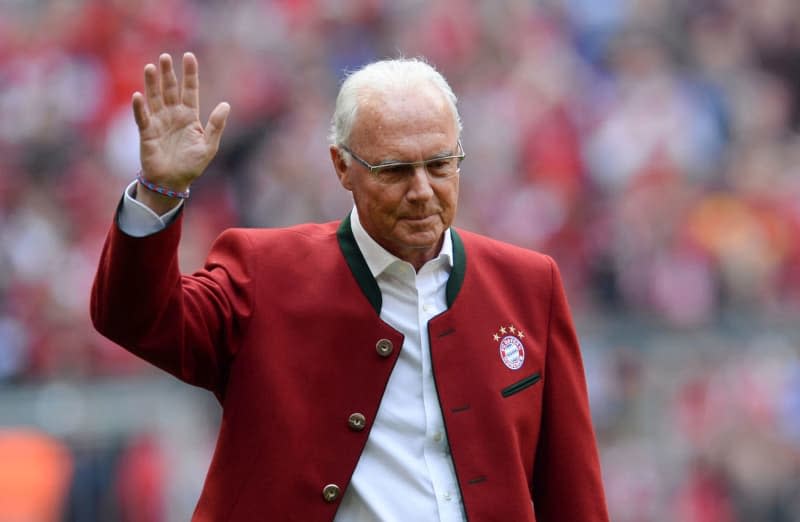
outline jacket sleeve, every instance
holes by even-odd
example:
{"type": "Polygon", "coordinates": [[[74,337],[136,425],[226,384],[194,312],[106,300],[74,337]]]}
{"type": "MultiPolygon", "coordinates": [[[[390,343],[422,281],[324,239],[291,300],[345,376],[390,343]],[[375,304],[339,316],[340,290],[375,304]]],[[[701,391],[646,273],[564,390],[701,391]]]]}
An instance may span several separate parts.
{"type": "Polygon", "coordinates": [[[549,258],[552,280],[542,417],[532,484],[532,494],[537,520],[547,522],[606,522],[608,518],[599,460],[590,414],[584,371],[578,342],[559,272],[553,260],[549,258]]]}
{"type": "Polygon", "coordinates": [[[91,295],[90,311],[93,324],[99,332],[133,353],[185,381],[212,390],[220,399],[224,393],[227,369],[241,342],[241,335],[252,313],[250,264],[252,252],[248,238],[243,231],[226,231],[215,241],[203,269],[191,276],[182,276],[179,270],[177,253],[183,215],[165,229],[146,237],[132,237],[121,231],[116,223],[112,226],[103,248],[91,295]]]}

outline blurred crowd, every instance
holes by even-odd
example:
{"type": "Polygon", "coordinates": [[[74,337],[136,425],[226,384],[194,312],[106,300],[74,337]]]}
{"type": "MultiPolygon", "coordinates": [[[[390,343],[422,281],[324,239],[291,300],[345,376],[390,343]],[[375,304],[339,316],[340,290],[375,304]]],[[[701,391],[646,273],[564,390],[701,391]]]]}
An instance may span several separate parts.
{"type": "MultiPolygon", "coordinates": [[[[353,205],[329,165],[327,134],[336,90],[345,72],[373,59],[400,56],[424,56],[452,82],[464,123],[464,150],[458,225],[555,256],[562,270],[582,338],[612,520],[624,522],[679,520],[688,522],[789,521],[800,519],[800,332],[795,324],[800,305],[800,4],[795,0],[505,0],[501,1],[451,0],[138,0],[0,0],[0,401],[12,391],[56,381],[82,386],[105,380],[152,378],[153,371],[94,332],[88,318],[88,295],[100,249],[122,191],[138,171],[138,141],[130,107],[131,93],[142,88],[142,68],[163,52],[194,51],[200,62],[202,117],[220,100],[233,106],[218,158],[192,189],[180,254],[185,271],[197,269],[215,236],[227,226],[274,226],[341,219],[353,205]]],[[[166,483],[172,480],[157,437],[132,427],[113,441],[83,441],[79,426],[67,435],[0,425],[0,521],[15,519],[11,499],[23,498],[3,478],[18,471],[2,457],[15,443],[56,468],[37,487],[59,489],[50,512],[29,520],[106,520],[171,521],[166,483]],[[110,455],[103,470],[108,488],[97,486],[98,474],[77,473],[102,452],[110,455]],[[95,493],[76,498],[76,479],[81,476],[95,484],[95,493]]],[[[32,460],[16,459],[21,470],[32,460]]]]}

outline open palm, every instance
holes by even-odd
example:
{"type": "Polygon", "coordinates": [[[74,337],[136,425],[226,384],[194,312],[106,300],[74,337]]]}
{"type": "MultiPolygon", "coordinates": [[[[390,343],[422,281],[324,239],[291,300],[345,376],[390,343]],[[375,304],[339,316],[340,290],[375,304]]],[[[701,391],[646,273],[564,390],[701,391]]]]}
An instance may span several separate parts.
{"type": "Polygon", "coordinates": [[[152,183],[178,191],[186,191],[193,180],[201,175],[216,153],[230,108],[227,103],[219,103],[212,112],[205,127],[200,122],[199,109],[198,64],[194,54],[186,53],[183,57],[183,72],[181,82],[179,86],[170,55],[162,54],[159,58],[159,65],[148,64],[145,68],[145,96],[138,92],[134,93],[132,102],[134,114],[140,134],[140,155],[143,177],[152,183]]]}

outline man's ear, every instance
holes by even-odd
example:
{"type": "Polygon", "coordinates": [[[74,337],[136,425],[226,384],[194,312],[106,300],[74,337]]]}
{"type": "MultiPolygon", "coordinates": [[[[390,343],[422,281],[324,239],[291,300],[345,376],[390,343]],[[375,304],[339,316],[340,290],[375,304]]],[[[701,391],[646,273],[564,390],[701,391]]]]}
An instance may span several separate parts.
{"type": "Polygon", "coordinates": [[[331,145],[329,149],[332,162],[338,178],[342,186],[348,191],[352,191],[351,170],[344,156],[344,152],[335,145],[331,145]]]}

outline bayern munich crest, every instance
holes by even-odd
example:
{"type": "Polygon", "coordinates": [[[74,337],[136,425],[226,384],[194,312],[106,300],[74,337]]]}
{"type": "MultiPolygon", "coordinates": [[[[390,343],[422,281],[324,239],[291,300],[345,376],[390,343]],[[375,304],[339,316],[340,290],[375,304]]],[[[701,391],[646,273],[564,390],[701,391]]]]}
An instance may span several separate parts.
{"type": "Polygon", "coordinates": [[[525,335],[522,331],[516,328],[512,325],[506,326],[501,326],[498,331],[493,336],[494,341],[499,343],[499,354],[501,359],[505,366],[512,370],[518,370],[524,364],[525,358],[525,348],[521,340],[525,335]]]}

